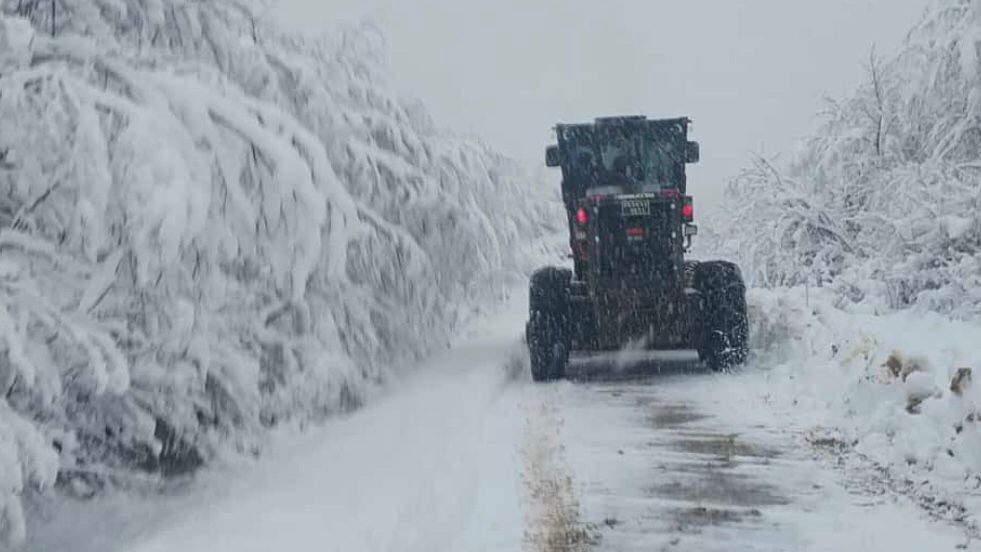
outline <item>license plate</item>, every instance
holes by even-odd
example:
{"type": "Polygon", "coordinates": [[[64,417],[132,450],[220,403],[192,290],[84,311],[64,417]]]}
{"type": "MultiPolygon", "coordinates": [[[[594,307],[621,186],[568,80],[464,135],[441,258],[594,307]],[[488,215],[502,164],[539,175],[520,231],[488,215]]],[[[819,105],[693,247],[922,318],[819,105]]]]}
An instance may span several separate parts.
{"type": "Polygon", "coordinates": [[[621,215],[624,217],[633,217],[650,216],[650,200],[631,199],[621,201],[621,215]]]}

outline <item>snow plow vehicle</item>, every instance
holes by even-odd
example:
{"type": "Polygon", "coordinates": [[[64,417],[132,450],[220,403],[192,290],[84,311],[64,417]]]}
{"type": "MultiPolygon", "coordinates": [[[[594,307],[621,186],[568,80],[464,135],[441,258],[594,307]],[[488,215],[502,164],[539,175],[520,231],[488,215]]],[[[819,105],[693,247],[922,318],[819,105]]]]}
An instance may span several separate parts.
{"type": "Polygon", "coordinates": [[[573,268],[545,267],[532,274],[530,282],[530,313],[525,332],[535,382],[564,378],[571,354],[616,351],[626,348],[649,350],[694,350],[710,369],[719,370],[743,363],[747,353],[748,328],[744,281],[736,264],[722,261],[702,262],[684,259],[697,232],[692,196],[687,195],[686,166],[699,160],[699,144],[688,139],[690,120],[686,118],[652,120],[642,116],[600,118],[585,124],[560,124],[556,126],[557,144],[546,148],[546,166],[561,168],[563,198],[569,226],[573,268]]]}

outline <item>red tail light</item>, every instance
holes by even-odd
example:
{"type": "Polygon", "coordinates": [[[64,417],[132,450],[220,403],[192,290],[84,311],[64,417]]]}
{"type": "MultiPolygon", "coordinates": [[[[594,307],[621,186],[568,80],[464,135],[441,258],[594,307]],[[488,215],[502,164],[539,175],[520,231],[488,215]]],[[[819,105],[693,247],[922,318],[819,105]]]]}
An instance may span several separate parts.
{"type": "Polygon", "coordinates": [[[583,208],[579,208],[576,214],[576,221],[580,224],[586,224],[588,220],[588,216],[587,211],[583,208]]]}
{"type": "Polygon", "coordinates": [[[683,218],[685,222],[692,222],[694,214],[694,209],[691,197],[686,197],[685,202],[682,207],[681,211],[683,218]]]}
{"type": "Polygon", "coordinates": [[[644,229],[639,227],[631,227],[626,229],[626,234],[631,237],[639,237],[644,235],[644,229]]]}

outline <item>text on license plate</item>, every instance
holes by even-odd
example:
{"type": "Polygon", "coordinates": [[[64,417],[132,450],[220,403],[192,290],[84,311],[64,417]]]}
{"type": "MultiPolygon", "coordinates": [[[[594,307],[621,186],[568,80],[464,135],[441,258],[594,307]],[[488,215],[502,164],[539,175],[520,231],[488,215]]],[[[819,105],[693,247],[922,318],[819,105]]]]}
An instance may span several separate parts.
{"type": "Polygon", "coordinates": [[[650,216],[650,202],[647,200],[623,200],[621,203],[621,215],[625,217],[650,216]]]}

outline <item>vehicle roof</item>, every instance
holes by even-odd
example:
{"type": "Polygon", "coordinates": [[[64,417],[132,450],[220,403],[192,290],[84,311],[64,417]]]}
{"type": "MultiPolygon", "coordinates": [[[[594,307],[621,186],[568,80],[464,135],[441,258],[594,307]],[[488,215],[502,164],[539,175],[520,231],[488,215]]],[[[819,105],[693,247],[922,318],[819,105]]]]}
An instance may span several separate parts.
{"type": "Polygon", "coordinates": [[[640,115],[638,116],[622,116],[600,117],[589,123],[558,123],[555,128],[587,127],[604,126],[606,125],[643,124],[655,126],[666,125],[672,125],[680,123],[688,124],[692,120],[686,117],[682,117],[659,119],[649,119],[645,116],[640,115]]]}

